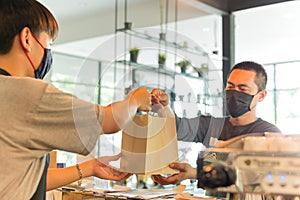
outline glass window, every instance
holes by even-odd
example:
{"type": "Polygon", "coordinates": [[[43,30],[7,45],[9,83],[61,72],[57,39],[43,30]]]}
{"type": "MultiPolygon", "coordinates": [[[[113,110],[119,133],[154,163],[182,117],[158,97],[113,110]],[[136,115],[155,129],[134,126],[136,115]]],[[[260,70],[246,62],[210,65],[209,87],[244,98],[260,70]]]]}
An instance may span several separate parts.
{"type": "MultiPolygon", "coordinates": [[[[195,60],[201,60],[198,67],[203,67],[203,72],[205,77],[198,77],[198,73],[191,66],[186,72],[191,76],[186,78],[174,64],[184,58],[179,56],[182,50],[174,52],[168,58],[166,68],[169,73],[157,75],[157,70],[149,71],[146,66],[144,70],[139,66],[124,68],[122,61],[130,56],[124,52],[118,59],[120,61],[115,65],[102,59],[110,60],[110,56],[114,55],[113,44],[115,38],[107,37],[103,40],[97,39],[77,42],[73,47],[72,44],[59,45],[55,47],[57,53],[54,54],[54,58],[53,69],[49,75],[51,82],[56,86],[61,89],[71,93],[90,102],[98,103],[105,105],[117,100],[124,99],[125,91],[130,85],[139,86],[160,87],[167,88],[167,92],[173,91],[179,95],[183,95],[183,102],[176,98],[178,104],[175,110],[182,116],[193,117],[202,114],[213,114],[220,115],[222,112],[222,76],[220,73],[222,70],[222,52],[221,17],[213,15],[177,22],[179,33],[183,35],[185,39],[178,41],[180,44],[197,51],[203,50],[210,56],[195,55],[195,60]],[[92,45],[88,52],[82,52],[82,46],[89,48],[85,45],[92,45]],[[65,55],[59,52],[69,52],[75,55],[80,55],[83,57],[65,55]],[[97,49],[103,44],[107,47],[104,52],[97,49]],[[174,85],[180,85],[180,81],[185,83],[180,87],[174,85]],[[113,42],[106,43],[109,39],[113,42]],[[98,83],[99,77],[101,77],[100,83],[98,83]],[[181,59],[176,60],[176,56],[181,59]],[[101,64],[96,59],[101,60],[101,64]],[[206,79],[205,84],[202,79],[206,79]],[[169,72],[173,70],[174,74],[169,72]],[[92,59],[85,59],[87,57],[92,59]]],[[[120,133],[109,135],[101,135],[94,152],[97,156],[117,154],[121,145],[121,134],[120,133]]],[[[198,151],[204,147],[200,144],[182,143],[179,144],[179,152],[180,160],[186,160],[195,166],[195,161],[198,151]]],[[[157,49],[150,48],[146,48],[141,51],[138,59],[138,63],[149,67],[157,66],[157,49]]],[[[137,46],[145,43],[145,40],[133,40],[132,38],[124,44],[135,41],[137,43],[131,44],[137,46]]],[[[124,37],[121,37],[120,41],[118,39],[118,51],[126,49],[119,44],[124,41],[124,37]]],[[[170,23],[168,26],[170,30],[175,30],[175,23],[170,23]]],[[[148,28],[144,28],[143,34],[151,34],[148,28]]],[[[71,157],[66,152],[62,152],[62,157],[71,157]]],[[[67,164],[67,166],[73,164],[77,160],[67,159],[73,161],[67,164]]]]}
{"type": "Polygon", "coordinates": [[[299,12],[300,6],[300,1],[290,1],[282,3],[236,12],[234,13],[235,17],[235,42],[236,52],[235,59],[236,63],[245,60],[252,60],[260,63],[264,65],[268,74],[268,81],[267,88],[268,94],[264,101],[259,103],[257,110],[258,115],[269,122],[274,123],[280,128],[283,133],[288,134],[297,133],[298,128],[297,121],[299,121],[300,113],[297,104],[300,100],[299,91],[299,74],[300,70],[299,66],[300,62],[299,58],[300,44],[300,26],[296,23],[300,18],[299,12]]]}

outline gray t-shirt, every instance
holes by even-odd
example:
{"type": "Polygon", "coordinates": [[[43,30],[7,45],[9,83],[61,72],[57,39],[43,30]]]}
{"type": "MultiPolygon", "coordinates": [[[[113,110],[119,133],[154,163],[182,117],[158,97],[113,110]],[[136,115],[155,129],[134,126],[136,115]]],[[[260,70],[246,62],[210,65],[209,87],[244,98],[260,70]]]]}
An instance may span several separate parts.
{"type": "Polygon", "coordinates": [[[227,140],[231,138],[246,134],[253,133],[277,132],[281,132],[276,126],[259,118],[254,122],[247,125],[241,126],[233,126],[230,122],[228,117],[221,118],[217,118],[210,116],[201,116],[189,119],[187,118],[176,118],[177,132],[177,136],[178,140],[184,141],[195,142],[199,142],[203,143],[208,148],[211,137],[216,138],[220,140],[227,140]]]}
{"type": "Polygon", "coordinates": [[[50,84],[42,81],[31,78],[4,76],[0,75],[0,94],[1,98],[0,103],[0,142],[1,150],[0,157],[1,161],[0,168],[0,195],[2,199],[30,199],[36,189],[42,175],[45,163],[45,154],[53,150],[57,149],[87,155],[94,147],[99,135],[102,131],[101,126],[103,119],[103,112],[100,106],[83,101],[69,94],[62,92],[50,84]]]}

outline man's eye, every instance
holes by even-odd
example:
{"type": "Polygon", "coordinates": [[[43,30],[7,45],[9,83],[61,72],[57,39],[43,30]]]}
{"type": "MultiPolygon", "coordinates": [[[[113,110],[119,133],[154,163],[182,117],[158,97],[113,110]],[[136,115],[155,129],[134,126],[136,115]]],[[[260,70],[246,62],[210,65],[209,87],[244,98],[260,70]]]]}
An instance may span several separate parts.
{"type": "Polygon", "coordinates": [[[248,91],[248,88],[240,88],[240,91],[244,91],[242,92],[248,91]]]}

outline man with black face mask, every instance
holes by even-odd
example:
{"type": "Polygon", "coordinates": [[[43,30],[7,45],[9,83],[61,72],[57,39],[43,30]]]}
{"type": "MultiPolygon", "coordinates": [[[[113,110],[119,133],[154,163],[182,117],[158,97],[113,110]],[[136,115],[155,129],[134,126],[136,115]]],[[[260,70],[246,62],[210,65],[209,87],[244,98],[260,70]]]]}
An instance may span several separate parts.
{"type": "MultiPolygon", "coordinates": [[[[266,89],[267,75],[263,66],[257,63],[249,61],[236,64],[232,69],[229,75],[225,92],[225,101],[228,112],[230,116],[222,118],[217,118],[210,116],[200,116],[192,119],[182,118],[177,118],[176,122],[177,126],[177,136],[178,140],[193,142],[201,142],[207,147],[215,145],[217,140],[223,140],[223,141],[246,134],[262,134],[266,132],[275,132],[279,133],[280,131],[276,126],[257,117],[256,114],[256,105],[264,99],[267,93],[266,89]]],[[[171,163],[170,167],[178,170],[181,172],[168,177],[165,177],[158,175],[153,176],[154,180],[163,185],[168,184],[175,184],[187,179],[196,179],[197,170],[186,163],[171,163]]],[[[156,96],[156,103],[162,106],[168,105],[169,97],[163,92],[159,90],[152,91],[152,95],[156,96]]]]}

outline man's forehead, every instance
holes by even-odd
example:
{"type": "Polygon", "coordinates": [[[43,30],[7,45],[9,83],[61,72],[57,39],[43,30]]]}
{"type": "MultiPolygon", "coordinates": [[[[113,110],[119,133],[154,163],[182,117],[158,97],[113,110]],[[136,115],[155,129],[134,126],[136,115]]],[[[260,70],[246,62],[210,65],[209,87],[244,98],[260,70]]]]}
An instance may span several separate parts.
{"type": "Polygon", "coordinates": [[[254,71],[250,71],[246,70],[236,69],[231,72],[228,79],[228,82],[231,82],[236,84],[255,83],[255,79],[256,73],[254,71]]]}
{"type": "Polygon", "coordinates": [[[240,78],[255,78],[256,74],[254,71],[245,70],[239,69],[235,69],[237,70],[233,70],[230,74],[229,77],[240,78]]]}

